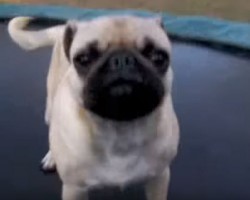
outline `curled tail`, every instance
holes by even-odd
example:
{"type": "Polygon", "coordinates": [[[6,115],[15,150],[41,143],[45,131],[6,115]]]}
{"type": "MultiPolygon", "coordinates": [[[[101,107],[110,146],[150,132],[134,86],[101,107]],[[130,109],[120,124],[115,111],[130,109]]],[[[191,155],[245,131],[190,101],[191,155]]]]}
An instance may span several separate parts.
{"type": "Polygon", "coordinates": [[[33,19],[34,18],[28,17],[16,17],[11,20],[8,25],[8,31],[12,40],[18,44],[21,48],[28,50],[32,50],[43,47],[47,46],[51,46],[55,44],[56,40],[62,36],[64,29],[64,25],[55,26],[50,28],[34,31],[25,30],[25,29],[28,25],[33,19]]]}

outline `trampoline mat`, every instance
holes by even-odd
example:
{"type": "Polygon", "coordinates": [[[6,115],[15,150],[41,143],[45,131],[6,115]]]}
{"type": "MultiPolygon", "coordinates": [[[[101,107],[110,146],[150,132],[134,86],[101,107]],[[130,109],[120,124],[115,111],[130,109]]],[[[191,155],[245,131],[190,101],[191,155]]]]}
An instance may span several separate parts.
{"type": "MultiPolygon", "coordinates": [[[[250,200],[250,161],[249,157],[250,147],[250,60],[245,57],[240,57],[200,46],[196,46],[181,42],[173,42],[173,66],[175,74],[174,89],[173,94],[176,111],[179,118],[181,129],[181,141],[179,153],[172,167],[172,177],[169,196],[169,200],[250,200]]],[[[30,52],[26,52],[15,45],[9,38],[6,31],[6,25],[0,24],[0,58],[1,62],[0,83],[0,155],[1,159],[0,184],[0,193],[1,199],[12,200],[51,199],[60,200],[60,182],[57,176],[44,176],[39,170],[39,161],[46,152],[48,145],[48,130],[44,123],[45,94],[46,76],[51,52],[49,48],[30,52]]],[[[101,200],[124,199],[137,200],[144,199],[139,186],[138,189],[129,189],[122,192],[93,192],[90,199],[101,200]]]]}

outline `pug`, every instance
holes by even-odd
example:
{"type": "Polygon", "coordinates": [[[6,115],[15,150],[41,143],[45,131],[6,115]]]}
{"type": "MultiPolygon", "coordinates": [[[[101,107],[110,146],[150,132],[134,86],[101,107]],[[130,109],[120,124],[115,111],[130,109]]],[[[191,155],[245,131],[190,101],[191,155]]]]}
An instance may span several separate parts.
{"type": "Polygon", "coordinates": [[[122,187],[142,181],[145,186],[147,200],[166,200],[170,176],[170,166],[177,153],[179,140],[179,128],[177,118],[173,107],[171,90],[173,79],[173,74],[171,66],[171,45],[167,34],[163,27],[161,18],[156,17],[148,18],[122,15],[124,16],[105,16],[86,21],[70,21],[65,24],[41,30],[32,31],[25,29],[33,18],[27,17],[18,17],[11,20],[8,26],[8,30],[11,37],[18,45],[27,50],[32,50],[46,46],[53,46],[53,50],[47,80],[47,103],[45,119],[49,127],[49,151],[42,161],[42,166],[45,171],[50,171],[56,169],[62,182],[62,200],[88,200],[88,191],[93,188],[108,186],[115,186],[122,187]]]}

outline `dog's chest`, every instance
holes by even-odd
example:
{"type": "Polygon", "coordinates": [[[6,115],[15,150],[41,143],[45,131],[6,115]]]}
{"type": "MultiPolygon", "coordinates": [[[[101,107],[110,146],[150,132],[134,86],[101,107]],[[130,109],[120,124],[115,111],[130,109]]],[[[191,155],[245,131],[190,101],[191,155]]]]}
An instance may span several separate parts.
{"type": "Polygon", "coordinates": [[[157,145],[157,138],[154,138],[153,133],[149,132],[153,130],[140,129],[126,133],[118,133],[112,132],[96,139],[95,146],[93,150],[96,158],[95,163],[89,171],[87,181],[89,185],[125,185],[129,183],[144,180],[151,177],[156,175],[164,166],[167,160],[162,159],[164,156],[164,152],[158,152],[156,147],[157,145]]]}

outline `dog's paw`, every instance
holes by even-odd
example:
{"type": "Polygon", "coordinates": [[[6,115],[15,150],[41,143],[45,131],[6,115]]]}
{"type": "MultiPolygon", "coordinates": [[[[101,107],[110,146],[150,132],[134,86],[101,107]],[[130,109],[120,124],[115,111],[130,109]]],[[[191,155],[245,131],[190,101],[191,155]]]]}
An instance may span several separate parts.
{"type": "Polygon", "coordinates": [[[44,120],[45,120],[46,125],[49,125],[50,123],[50,113],[48,107],[45,112],[44,120]]]}
{"type": "Polygon", "coordinates": [[[50,151],[49,151],[42,160],[40,164],[40,169],[44,174],[48,174],[55,173],[56,171],[56,165],[54,160],[52,156],[50,151]]]}

